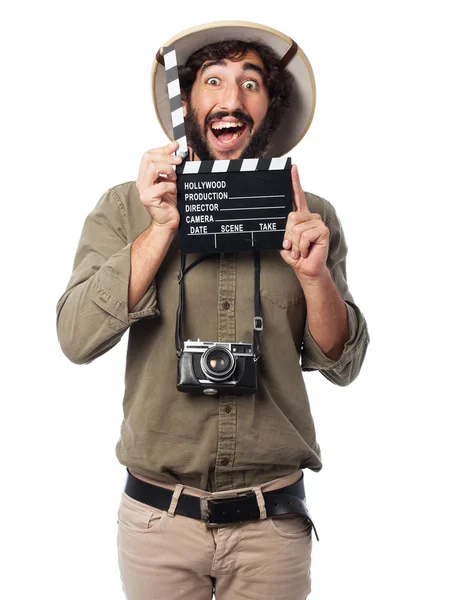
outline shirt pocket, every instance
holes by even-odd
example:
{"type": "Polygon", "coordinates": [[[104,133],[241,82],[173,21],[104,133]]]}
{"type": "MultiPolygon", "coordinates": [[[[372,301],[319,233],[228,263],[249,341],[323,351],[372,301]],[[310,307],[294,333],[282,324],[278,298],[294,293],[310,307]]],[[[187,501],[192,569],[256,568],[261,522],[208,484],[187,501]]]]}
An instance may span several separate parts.
{"type": "Polygon", "coordinates": [[[123,491],[120,505],[118,511],[118,525],[129,531],[145,534],[160,529],[164,521],[167,514],[167,510],[158,509],[143,503],[132,498],[123,491]]]}
{"type": "Polygon", "coordinates": [[[260,254],[261,255],[260,266],[260,294],[263,299],[266,299],[282,308],[286,308],[292,305],[303,303],[305,301],[304,294],[297,277],[292,267],[285,262],[278,250],[270,251],[263,250],[260,254]]]}

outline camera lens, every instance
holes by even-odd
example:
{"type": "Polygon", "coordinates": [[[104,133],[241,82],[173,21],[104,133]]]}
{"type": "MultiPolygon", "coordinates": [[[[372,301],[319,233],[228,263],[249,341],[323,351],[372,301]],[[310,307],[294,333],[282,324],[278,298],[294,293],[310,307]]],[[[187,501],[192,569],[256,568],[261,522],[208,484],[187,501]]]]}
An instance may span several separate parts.
{"type": "Polygon", "coordinates": [[[208,378],[214,381],[222,381],[228,379],[233,373],[235,369],[235,359],[232,353],[224,347],[218,346],[214,346],[205,351],[201,358],[201,369],[208,378]]]}

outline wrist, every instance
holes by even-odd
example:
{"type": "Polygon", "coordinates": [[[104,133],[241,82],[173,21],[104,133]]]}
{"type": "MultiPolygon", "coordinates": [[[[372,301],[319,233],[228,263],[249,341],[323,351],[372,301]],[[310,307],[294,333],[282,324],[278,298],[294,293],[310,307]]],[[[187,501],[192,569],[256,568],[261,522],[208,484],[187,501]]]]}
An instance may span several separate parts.
{"type": "Polygon", "coordinates": [[[322,287],[332,281],[331,274],[326,265],[322,271],[315,275],[307,276],[297,275],[300,284],[303,289],[310,288],[315,288],[322,287]]]}
{"type": "Polygon", "coordinates": [[[165,235],[169,237],[174,237],[178,230],[179,225],[163,225],[156,222],[152,220],[150,225],[148,229],[150,230],[152,234],[165,235]]]}

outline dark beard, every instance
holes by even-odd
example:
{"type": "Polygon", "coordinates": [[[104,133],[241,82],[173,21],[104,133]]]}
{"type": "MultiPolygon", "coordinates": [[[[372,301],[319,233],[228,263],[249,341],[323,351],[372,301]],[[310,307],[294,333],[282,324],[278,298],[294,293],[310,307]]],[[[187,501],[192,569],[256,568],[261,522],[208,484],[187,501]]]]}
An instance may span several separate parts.
{"type": "MultiPolygon", "coordinates": [[[[185,118],[185,126],[188,143],[197,155],[200,160],[215,160],[216,156],[212,152],[206,137],[198,124],[196,114],[190,103],[188,103],[188,107],[187,114],[185,118]]],[[[261,158],[268,146],[269,138],[272,133],[271,128],[271,120],[268,114],[252,137],[240,156],[239,159],[250,158],[261,158]]],[[[224,116],[234,116],[237,118],[243,118],[246,122],[246,118],[236,111],[232,113],[221,113],[216,117],[221,118],[224,116]]]]}

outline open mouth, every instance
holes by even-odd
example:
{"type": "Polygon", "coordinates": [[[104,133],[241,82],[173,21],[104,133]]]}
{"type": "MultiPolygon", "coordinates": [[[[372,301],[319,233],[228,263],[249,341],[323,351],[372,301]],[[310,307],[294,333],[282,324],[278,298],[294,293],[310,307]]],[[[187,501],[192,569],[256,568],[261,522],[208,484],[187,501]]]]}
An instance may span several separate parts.
{"type": "Polygon", "coordinates": [[[242,143],[249,129],[247,123],[240,121],[226,121],[218,120],[212,122],[209,128],[216,147],[222,149],[235,149],[242,143]]]}

